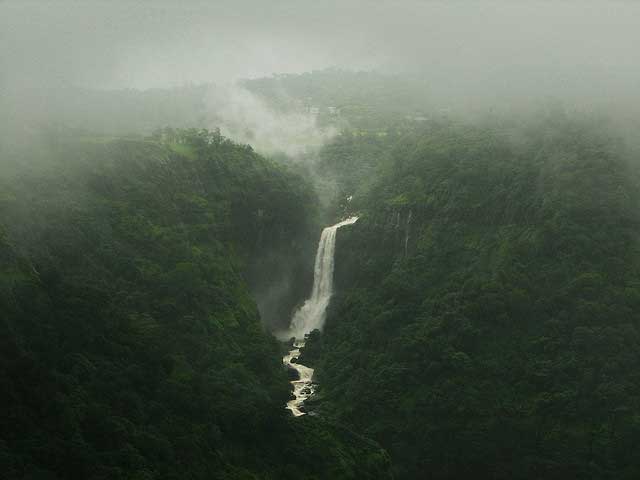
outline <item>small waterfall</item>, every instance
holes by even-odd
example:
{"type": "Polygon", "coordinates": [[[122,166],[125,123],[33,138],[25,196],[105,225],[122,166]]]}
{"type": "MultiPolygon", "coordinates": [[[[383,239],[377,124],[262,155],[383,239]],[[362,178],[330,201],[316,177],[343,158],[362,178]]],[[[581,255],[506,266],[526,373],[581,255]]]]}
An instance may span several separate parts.
{"type": "Polygon", "coordinates": [[[288,354],[283,357],[283,363],[297,372],[298,379],[292,381],[294,399],[288,402],[286,408],[290,410],[294,416],[300,416],[305,414],[302,409],[304,401],[314,393],[315,388],[312,379],[314,370],[296,362],[305,344],[305,335],[316,329],[322,329],[326,315],[326,310],[333,292],[334,255],[335,249],[336,232],[340,227],[355,223],[359,217],[352,217],[326,228],[322,231],[315,259],[313,288],[311,295],[295,313],[292,319],[289,331],[280,336],[287,338],[295,337],[293,348],[288,354]]]}
{"type": "Polygon", "coordinates": [[[326,312],[333,290],[334,255],[337,230],[341,227],[355,223],[359,217],[352,217],[326,228],[322,231],[315,260],[313,289],[311,295],[305,302],[301,308],[296,311],[290,325],[290,335],[303,340],[305,335],[316,329],[322,329],[325,320],[326,312]]]}

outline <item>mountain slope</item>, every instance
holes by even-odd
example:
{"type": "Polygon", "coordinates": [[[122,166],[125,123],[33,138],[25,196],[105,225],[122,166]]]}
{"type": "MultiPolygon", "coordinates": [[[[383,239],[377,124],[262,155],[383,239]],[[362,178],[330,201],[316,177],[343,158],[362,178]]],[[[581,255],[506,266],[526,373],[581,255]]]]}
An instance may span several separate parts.
{"type": "Polygon", "coordinates": [[[640,443],[640,308],[638,181],[620,146],[591,124],[553,119],[514,133],[502,130],[436,125],[391,145],[378,166],[378,178],[368,194],[354,199],[352,208],[361,210],[359,223],[338,235],[336,274],[339,294],[334,297],[323,335],[313,335],[300,362],[315,365],[320,388],[317,410],[377,440],[391,452],[396,478],[636,478],[640,443]]]}
{"type": "MultiPolygon", "coordinates": [[[[0,386],[3,392],[0,443],[0,459],[4,478],[148,479],[342,478],[386,478],[388,459],[379,447],[332,429],[315,420],[295,423],[284,409],[290,387],[280,361],[280,346],[263,328],[245,278],[264,250],[280,242],[304,239],[312,199],[302,181],[254,153],[249,147],[234,144],[213,131],[178,131],[171,140],[113,140],[55,133],[38,155],[31,151],[2,178],[0,257],[0,327],[2,331],[0,386]],[[310,445],[318,455],[311,464],[300,445],[310,445]]],[[[283,243],[282,248],[295,249],[295,244],[283,243]]]]}

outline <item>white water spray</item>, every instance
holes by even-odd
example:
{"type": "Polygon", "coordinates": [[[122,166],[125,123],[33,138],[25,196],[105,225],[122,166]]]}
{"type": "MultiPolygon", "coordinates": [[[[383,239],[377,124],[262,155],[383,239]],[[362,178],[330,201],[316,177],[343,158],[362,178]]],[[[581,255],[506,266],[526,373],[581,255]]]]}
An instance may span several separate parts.
{"type": "Polygon", "coordinates": [[[343,226],[355,223],[359,217],[352,217],[326,228],[322,231],[315,260],[313,289],[311,295],[295,313],[290,325],[290,335],[303,340],[305,335],[316,329],[322,329],[326,316],[326,310],[333,292],[334,255],[337,230],[343,226]]]}
{"type": "Polygon", "coordinates": [[[305,344],[305,335],[316,329],[322,329],[326,316],[326,310],[333,292],[333,280],[336,233],[339,228],[356,222],[359,217],[352,217],[326,228],[322,231],[315,260],[313,286],[311,295],[295,313],[292,319],[289,331],[282,335],[286,338],[296,337],[292,349],[283,359],[283,363],[296,371],[299,379],[292,381],[294,398],[287,403],[287,407],[294,416],[305,415],[301,408],[305,400],[313,394],[315,389],[312,380],[314,370],[296,362],[305,344]]]}

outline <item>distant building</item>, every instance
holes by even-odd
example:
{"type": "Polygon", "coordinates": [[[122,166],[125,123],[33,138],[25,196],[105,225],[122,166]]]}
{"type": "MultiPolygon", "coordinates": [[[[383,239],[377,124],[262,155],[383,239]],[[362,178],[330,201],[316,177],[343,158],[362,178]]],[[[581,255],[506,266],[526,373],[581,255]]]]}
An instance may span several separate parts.
{"type": "Polygon", "coordinates": [[[328,112],[329,114],[333,115],[337,115],[338,111],[337,107],[329,106],[328,108],[327,106],[328,112]]]}
{"type": "Polygon", "coordinates": [[[313,115],[318,115],[320,113],[320,109],[321,108],[312,106],[312,107],[309,108],[309,113],[313,115]]]}

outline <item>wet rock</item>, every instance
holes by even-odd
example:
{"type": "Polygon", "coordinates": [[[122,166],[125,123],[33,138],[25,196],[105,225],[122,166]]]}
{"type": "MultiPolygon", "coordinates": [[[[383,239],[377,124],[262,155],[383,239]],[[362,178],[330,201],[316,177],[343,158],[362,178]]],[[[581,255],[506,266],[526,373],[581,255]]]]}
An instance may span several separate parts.
{"type": "Polygon", "coordinates": [[[300,380],[300,375],[298,371],[292,367],[291,366],[287,366],[287,374],[290,381],[295,381],[300,380]]]}

